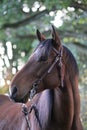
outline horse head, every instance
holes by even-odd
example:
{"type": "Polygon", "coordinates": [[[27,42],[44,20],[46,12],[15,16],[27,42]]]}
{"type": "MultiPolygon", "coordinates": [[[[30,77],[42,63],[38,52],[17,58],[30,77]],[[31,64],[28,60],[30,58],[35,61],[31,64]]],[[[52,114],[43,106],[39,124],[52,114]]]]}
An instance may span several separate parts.
{"type": "Polygon", "coordinates": [[[26,102],[30,94],[30,97],[32,97],[37,93],[49,88],[50,87],[51,89],[59,86],[63,86],[63,81],[64,73],[62,61],[63,59],[63,47],[60,40],[59,36],[54,27],[53,25],[52,28],[52,38],[50,39],[46,39],[45,36],[40,33],[38,29],[37,31],[37,35],[39,42],[39,43],[29,58],[29,59],[22,69],[18,72],[17,73],[14,77],[11,83],[11,98],[15,100],[15,101],[26,102]]]}

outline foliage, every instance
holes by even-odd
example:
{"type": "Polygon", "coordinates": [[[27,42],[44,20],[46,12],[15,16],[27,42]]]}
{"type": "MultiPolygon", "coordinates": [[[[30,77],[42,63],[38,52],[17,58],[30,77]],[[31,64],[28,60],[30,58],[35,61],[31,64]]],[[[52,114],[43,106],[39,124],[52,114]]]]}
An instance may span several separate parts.
{"type": "MultiPolygon", "coordinates": [[[[0,69],[0,85],[1,87],[5,86],[4,88],[0,88],[0,93],[3,93],[8,91],[8,87],[12,78],[14,75],[22,66],[27,60],[33,49],[37,44],[36,35],[35,33],[37,28],[41,30],[48,38],[50,35],[51,24],[54,24],[57,28],[62,41],[65,45],[65,46],[69,47],[72,52],[76,58],[77,60],[80,72],[79,85],[81,86],[80,88],[81,92],[82,92],[85,87],[86,85],[87,87],[87,27],[87,0],[67,0],[63,1],[59,0],[50,0],[52,1],[46,0],[36,0],[38,1],[32,0],[15,0],[17,1],[11,0],[1,0],[0,3],[0,64],[1,62],[0,69]]],[[[82,98],[83,99],[82,93],[81,95],[82,98]]],[[[82,104],[83,104],[83,100],[82,100],[82,104]]],[[[83,124],[87,127],[85,124],[87,123],[83,124]]]]}

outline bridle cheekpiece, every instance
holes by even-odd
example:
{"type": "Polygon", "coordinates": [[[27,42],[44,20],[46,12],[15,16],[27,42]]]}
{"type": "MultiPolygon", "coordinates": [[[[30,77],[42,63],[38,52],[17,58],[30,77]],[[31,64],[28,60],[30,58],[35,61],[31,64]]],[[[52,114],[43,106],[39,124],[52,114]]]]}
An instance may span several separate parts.
{"type": "Polygon", "coordinates": [[[59,51],[53,47],[52,46],[52,50],[56,53],[56,57],[54,58],[53,62],[46,72],[40,77],[42,78],[40,78],[33,83],[32,88],[30,91],[30,99],[34,98],[33,97],[37,92],[37,90],[38,86],[45,77],[47,74],[51,73],[52,70],[57,63],[58,63],[58,65],[60,68],[60,84],[62,85],[59,85],[63,87],[63,83],[62,70],[62,59],[63,47],[61,47],[60,51],[59,51]]]}

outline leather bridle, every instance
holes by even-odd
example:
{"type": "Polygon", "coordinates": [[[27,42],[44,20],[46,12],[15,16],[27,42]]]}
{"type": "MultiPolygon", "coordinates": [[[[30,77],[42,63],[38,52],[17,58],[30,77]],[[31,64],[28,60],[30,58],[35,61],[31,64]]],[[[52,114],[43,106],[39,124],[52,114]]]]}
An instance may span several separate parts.
{"type": "MultiPolygon", "coordinates": [[[[52,49],[55,53],[56,54],[55,58],[54,58],[52,63],[50,67],[48,69],[41,77],[42,78],[40,78],[33,83],[32,88],[30,91],[30,99],[34,98],[33,97],[37,92],[37,90],[38,86],[45,77],[47,74],[51,73],[52,70],[57,63],[58,63],[58,65],[60,68],[60,83],[63,88],[63,84],[62,71],[62,59],[63,47],[61,47],[60,51],[59,51],[53,47],[52,49]]],[[[30,124],[28,114],[31,113],[31,112],[34,108],[36,118],[37,118],[39,125],[41,128],[41,124],[39,119],[37,107],[36,108],[35,104],[31,105],[30,110],[28,110],[27,106],[23,104],[22,109],[23,114],[24,112],[25,117],[28,127],[29,130],[30,130],[30,124]]]]}
{"type": "Polygon", "coordinates": [[[30,130],[31,125],[30,122],[29,115],[32,111],[33,110],[34,110],[35,116],[39,124],[40,128],[42,127],[41,124],[40,120],[39,119],[39,114],[37,109],[36,104],[31,104],[31,105],[28,109],[27,105],[23,104],[22,105],[22,111],[25,117],[28,129],[30,130]]]}
{"type": "Polygon", "coordinates": [[[60,83],[63,88],[63,84],[62,71],[62,59],[63,47],[61,47],[60,51],[59,51],[53,47],[52,46],[52,50],[56,53],[56,56],[53,60],[52,64],[51,65],[45,73],[42,74],[44,75],[40,76],[42,77],[38,79],[33,83],[32,88],[30,91],[30,99],[34,98],[33,97],[37,92],[37,90],[38,86],[45,77],[47,74],[51,73],[52,70],[57,63],[58,63],[58,65],[60,68],[60,82],[62,83],[60,83]]]}

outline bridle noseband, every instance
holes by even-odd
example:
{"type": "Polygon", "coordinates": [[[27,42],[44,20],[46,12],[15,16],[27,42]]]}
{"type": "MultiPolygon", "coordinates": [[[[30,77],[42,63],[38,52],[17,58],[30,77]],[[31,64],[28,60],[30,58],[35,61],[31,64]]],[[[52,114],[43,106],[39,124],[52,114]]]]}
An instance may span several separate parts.
{"type": "Polygon", "coordinates": [[[30,99],[32,99],[37,92],[37,90],[38,86],[45,77],[47,74],[51,73],[52,70],[56,64],[57,62],[58,64],[58,65],[60,68],[60,82],[62,83],[60,83],[63,88],[63,84],[62,71],[62,59],[63,47],[61,47],[60,51],[59,51],[53,47],[52,46],[52,50],[56,53],[56,57],[54,58],[52,63],[50,67],[48,69],[41,77],[42,78],[40,78],[33,83],[32,88],[30,91],[30,99]]]}

